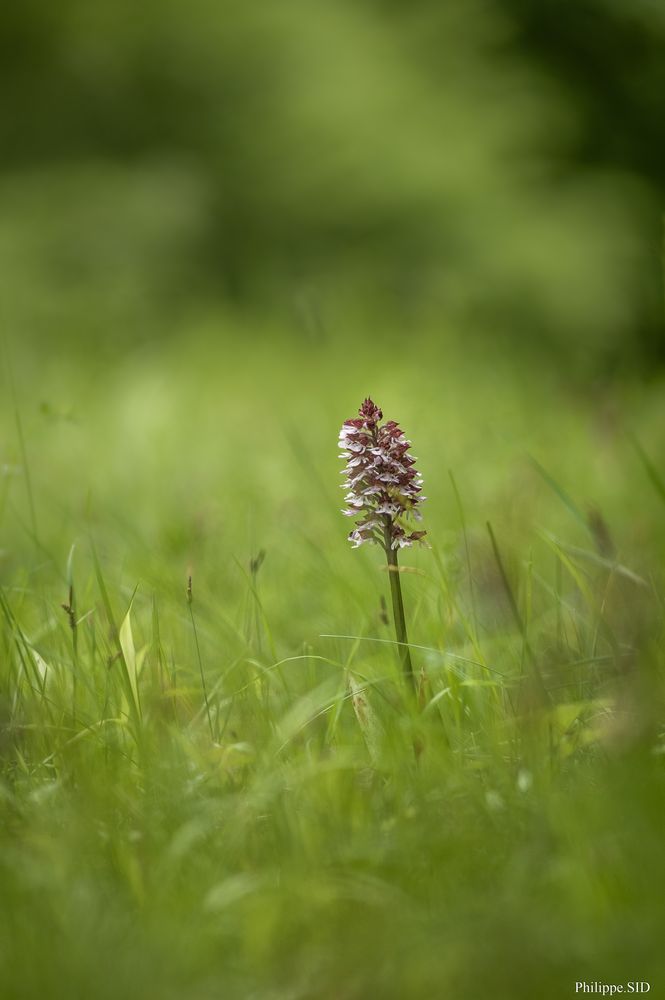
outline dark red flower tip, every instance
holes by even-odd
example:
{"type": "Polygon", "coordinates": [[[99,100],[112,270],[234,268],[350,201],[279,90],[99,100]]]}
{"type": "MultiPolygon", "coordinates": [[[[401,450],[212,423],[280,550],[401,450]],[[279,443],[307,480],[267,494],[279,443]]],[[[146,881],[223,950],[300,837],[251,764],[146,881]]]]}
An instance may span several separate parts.
{"type": "Polygon", "coordinates": [[[360,418],[366,421],[370,425],[375,424],[382,419],[383,414],[381,409],[374,403],[370,397],[367,397],[359,409],[359,414],[360,418]]]}

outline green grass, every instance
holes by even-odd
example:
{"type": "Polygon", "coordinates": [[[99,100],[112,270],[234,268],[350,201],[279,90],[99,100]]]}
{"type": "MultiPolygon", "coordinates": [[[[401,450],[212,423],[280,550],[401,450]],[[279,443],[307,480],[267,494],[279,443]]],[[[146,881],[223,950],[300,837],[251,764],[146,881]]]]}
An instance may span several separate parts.
{"type": "Polygon", "coordinates": [[[663,563],[665,540],[661,455],[665,405],[661,384],[632,380],[588,386],[550,369],[434,335],[407,344],[389,333],[317,340],[219,319],[172,343],[119,356],[63,356],[54,348],[35,355],[15,343],[4,359],[0,451],[0,980],[6,997],[247,999],[573,996],[576,981],[648,980],[656,996],[665,980],[661,943],[665,864],[662,848],[663,756],[663,563]],[[412,438],[429,498],[423,510],[433,549],[405,552],[402,578],[414,666],[428,677],[427,705],[419,712],[406,690],[386,611],[391,596],[380,550],[352,551],[345,539],[337,429],[369,392],[412,438]]]}

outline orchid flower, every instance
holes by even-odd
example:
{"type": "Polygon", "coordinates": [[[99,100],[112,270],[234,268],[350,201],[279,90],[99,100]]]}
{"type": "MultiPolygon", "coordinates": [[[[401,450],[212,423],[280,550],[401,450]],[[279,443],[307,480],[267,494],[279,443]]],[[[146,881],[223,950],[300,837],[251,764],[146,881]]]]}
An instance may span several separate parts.
{"type": "Polygon", "coordinates": [[[340,432],[339,445],[342,450],[340,456],[346,463],[343,473],[346,505],[342,513],[357,520],[348,537],[355,549],[366,542],[382,545],[387,555],[396,630],[404,670],[411,683],[415,685],[408,644],[396,551],[422,541],[427,532],[414,529],[411,521],[419,522],[422,517],[419,507],[426,498],[422,494],[422,478],[415,468],[415,459],[409,452],[411,444],[395,420],[382,423],[383,411],[368,397],[359,409],[358,417],[345,421],[340,432]]]}

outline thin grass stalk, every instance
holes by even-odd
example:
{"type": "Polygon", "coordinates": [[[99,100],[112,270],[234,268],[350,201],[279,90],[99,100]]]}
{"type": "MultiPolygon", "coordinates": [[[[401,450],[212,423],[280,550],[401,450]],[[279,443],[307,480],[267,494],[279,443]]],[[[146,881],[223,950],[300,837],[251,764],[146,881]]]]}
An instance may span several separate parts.
{"type": "Polygon", "coordinates": [[[192,588],[192,579],[189,575],[187,587],[187,599],[194,638],[204,700],[209,728],[212,741],[214,742],[214,730],[210,708],[199,642],[197,629],[192,605],[193,601],[192,588]]]}

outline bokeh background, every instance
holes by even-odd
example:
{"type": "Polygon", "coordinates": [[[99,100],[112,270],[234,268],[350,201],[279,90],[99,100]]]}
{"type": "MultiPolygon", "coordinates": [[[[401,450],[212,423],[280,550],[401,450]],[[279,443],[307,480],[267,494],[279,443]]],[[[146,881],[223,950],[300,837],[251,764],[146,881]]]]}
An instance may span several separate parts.
{"type": "Polygon", "coordinates": [[[0,898],[0,992],[15,998],[335,1000],[565,996],[585,981],[664,983],[662,822],[665,696],[663,649],[665,370],[662,221],[665,198],[665,7],[660,0],[276,0],[262,4],[227,0],[21,0],[0,10],[0,898]],[[399,554],[411,641],[432,690],[425,712],[402,697],[380,551],[347,545],[336,434],[368,393],[408,432],[426,484],[425,525],[431,545],[399,554]],[[366,713],[351,705],[354,676],[363,680],[366,713]]]}
{"type": "Polygon", "coordinates": [[[407,5],[385,0],[284,0],[277,4],[157,0],[143,3],[28,0],[5,6],[0,23],[0,277],[4,328],[38,346],[57,343],[62,351],[92,346],[105,354],[183,333],[225,310],[269,316],[273,330],[332,340],[358,322],[374,338],[388,325],[431,346],[460,328],[466,341],[499,340],[509,352],[544,351],[550,364],[594,374],[663,361],[662,210],[664,192],[665,12],[656,0],[582,0],[564,9],[554,0],[415,0],[407,5]]]}

